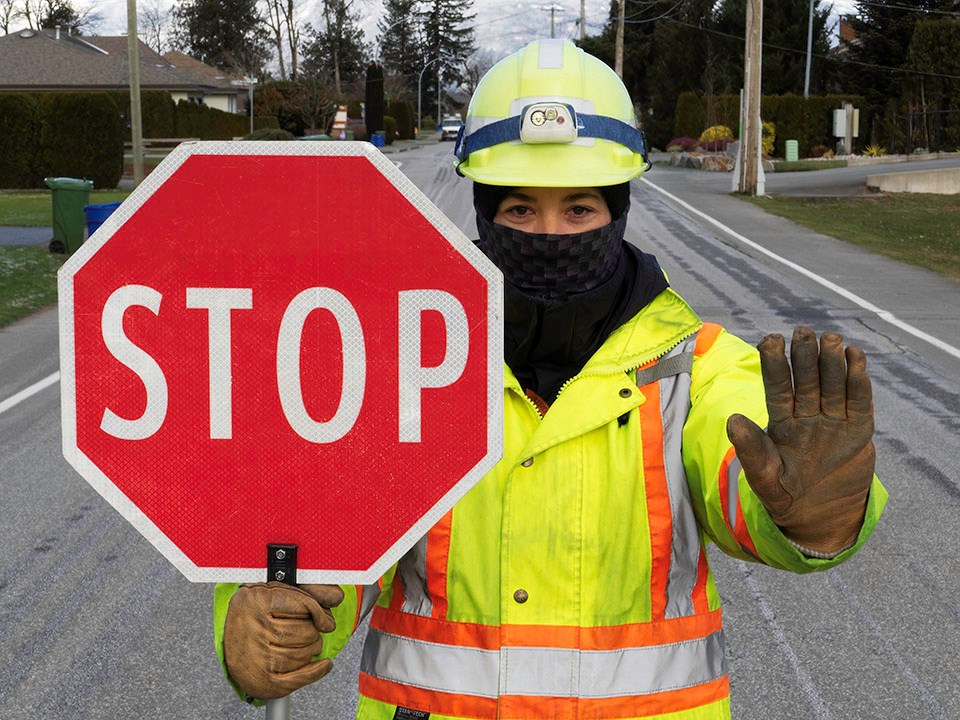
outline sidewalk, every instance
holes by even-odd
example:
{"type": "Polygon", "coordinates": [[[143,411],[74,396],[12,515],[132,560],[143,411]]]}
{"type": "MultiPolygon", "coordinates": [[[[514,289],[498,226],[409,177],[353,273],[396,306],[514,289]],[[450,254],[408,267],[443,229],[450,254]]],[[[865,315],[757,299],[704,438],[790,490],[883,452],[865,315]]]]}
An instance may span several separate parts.
{"type": "Polygon", "coordinates": [[[0,226],[0,246],[20,246],[45,245],[49,243],[53,236],[53,229],[50,227],[22,227],[0,226]]]}

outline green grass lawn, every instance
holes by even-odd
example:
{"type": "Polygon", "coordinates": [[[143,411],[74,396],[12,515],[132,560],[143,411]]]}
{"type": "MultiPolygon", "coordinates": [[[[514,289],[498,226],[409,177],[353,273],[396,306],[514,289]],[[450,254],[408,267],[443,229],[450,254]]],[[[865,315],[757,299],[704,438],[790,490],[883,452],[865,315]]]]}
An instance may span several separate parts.
{"type": "Polygon", "coordinates": [[[0,327],[7,325],[43,307],[53,304],[57,301],[56,273],[67,256],[60,254],[52,254],[42,247],[0,247],[0,327]]]}
{"type": "MultiPolygon", "coordinates": [[[[13,191],[4,189],[0,194],[0,226],[39,227],[52,226],[52,208],[51,191],[47,190],[13,191]]],[[[129,191],[106,190],[95,190],[90,193],[89,204],[99,204],[119,201],[125,199],[129,195],[129,191]]]]}
{"type": "Polygon", "coordinates": [[[955,279],[960,279],[960,197],[947,195],[892,194],[886,195],[833,198],[805,198],[770,196],[755,198],[742,197],[770,213],[778,215],[818,232],[876,251],[899,261],[921,266],[955,279]]]}

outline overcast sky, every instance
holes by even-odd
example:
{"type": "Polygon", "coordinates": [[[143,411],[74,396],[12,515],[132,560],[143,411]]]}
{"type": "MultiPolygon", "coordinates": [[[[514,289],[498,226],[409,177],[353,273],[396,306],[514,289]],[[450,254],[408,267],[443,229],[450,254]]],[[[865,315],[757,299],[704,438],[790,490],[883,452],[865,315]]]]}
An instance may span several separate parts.
{"type": "MultiPolygon", "coordinates": [[[[509,0],[474,0],[473,5],[476,15],[475,28],[478,47],[487,51],[496,59],[517,49],[538,37],[550,37],[550,7],[558,8],[554,13],[555,33],[557,37],[578,38],[579,31],[580,0],[543,0],[536,2],[509,0]]],[[[104,19],[95,31],[102,35],[120,35],[126,33],[126,0],[74,0],[77,7],[92,6],[104,19]]],[[[585,0],[587,34],[594,34],[600,30],[605,22],[609,11],[609,0],[585,0]]],[[[382,6],[381,0],[354,0],[364,18],[363,27],[368,41],[373,42],[377,33],[376,25],[382,6]]],[[[300,0],[300,17],[317,25],[319,0],[300,0]]],[[[831,27],[835,22],[835,14],[852,11],[855,0],[837,0],[832,3],[834,16],[831,20],[831,27]]],[[[173,6],[172,0],[158,0],[162,5],[173,6]]],[[[634,0],[628,0],[628,16],[634,0]]],[[[141,0],[141,3],[155,0],[141,0]]]]}

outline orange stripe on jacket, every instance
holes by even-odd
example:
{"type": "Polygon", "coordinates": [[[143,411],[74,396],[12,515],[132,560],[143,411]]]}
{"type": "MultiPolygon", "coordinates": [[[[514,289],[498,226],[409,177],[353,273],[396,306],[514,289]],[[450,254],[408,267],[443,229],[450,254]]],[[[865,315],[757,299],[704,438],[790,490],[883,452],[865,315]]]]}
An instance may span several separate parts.
{"type": "Polygon", "coordinates": [[[504,720],[529,720],[533,718],[577,718],[581,720],[610,720],[658,715],[688,710],[710,704],[729,696],[729,679],[725,676],[694,687],[634,696],[603,698],[532,697],[526,696],[500,696],[500,717],[504,720]]]}
{"type": "Polygon", "coordinates": [[[672,534],[672,517],[663,454],[663,433],[659,383],[654,382],[640,388],[647,401],[640,407],[640,430],[641,434],[647,509],[650,537],[651,561],[650,597],[651,605],[651,621],[663,620],[665,616],[667,584],[670,565],[672,534]]]}
{"type": "Polygon", "coordinates": [[[742,548],[756,557],[759,557],[745,521],[738,491],[737,495],[737,505],[735,512],[736,528],[730,527],[729,518],[729,505],[728,501],[730,477],[729,472],[730,466],[735,457],[735,448],[731,447],[726,454],[720,466],[718,477],[718,488],[723,520],[728,530],[742,548]]]}
{"type": "Polygon", "coordinates": [[[451,531],[454,510],[450,510],[428,533],[427,540],[426,570],[427,590],[432,602],[432,617],[438,619],[446,619],[448,603],[447,586],[447,570],[449,558],[451,531]]]}
{"type": "Polygon", "coordinates": [[[709,568],[705,551],[704,546],[701,544],[698,562],[697,579],[692,594],[692,599],[695,613],[700,614],[709,613],[709,599],[707,593],[707,582],[709,574],[709,568]]]}
{"type": "Polygon", "coordinates": [[[651,716],[687,710],[711,704],[729,697],[729,679],[725,676],[693,687],[635,696],[604,698],[548,697],[511,695],[503,695],[498,699],[435,691],[412,687],[373,677],[361,671],[359,681],[359,692],[366,697],[388,704],[437,714],[485,720],[529,720],[539,718],[554,720],[578,718],[584,720],[613,720],[617,718],[651,716]]]}
{"type": "Polygon", "coordinates": [[[536,625],[506,625],[501,626],[443,621],[377,607],[371,621],[371,626],[380,631],[426,642],[498,651],[502,646],[525,647],[546,647],[603,651],[677,643],[706,637],[722,629],[722,617],[720,609],[705,613],[659,621],[595,627],[536,625]]]}
{"type": "Polygon", "coordinates": [[[694,356],[700,356],[709,351],[723,330],[722,326],[712,323],[705,323],[698,332],[694,352],[694,356]]]}
{"type": "Polygon", "coordinates": [[[427,690],[409,686],[373,677],[361,671],[359,678],[359,691],[361,695],[385,703],[431,713],[466,718],[491,719],[498,718],[498,702],[496,698],[488,698],[427,690]]]}

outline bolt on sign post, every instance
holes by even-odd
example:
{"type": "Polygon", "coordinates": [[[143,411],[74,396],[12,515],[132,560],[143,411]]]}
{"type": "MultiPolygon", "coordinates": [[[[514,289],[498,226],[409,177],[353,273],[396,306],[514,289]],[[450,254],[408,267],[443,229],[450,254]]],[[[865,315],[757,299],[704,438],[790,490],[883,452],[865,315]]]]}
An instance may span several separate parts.
{"type": "Polygon", "coordinates": [[[305,583],[372,583],[383,573],[500,459],[502,452],[502,278],[497,268],[384,156],[369,143],[202,142],[183,144],[171,153],[65,264],[59,273],[63,447],[69,463],[191,582],[261,582],[267,571],[267,544],[282,544],[283,577],[305,583]]]}

